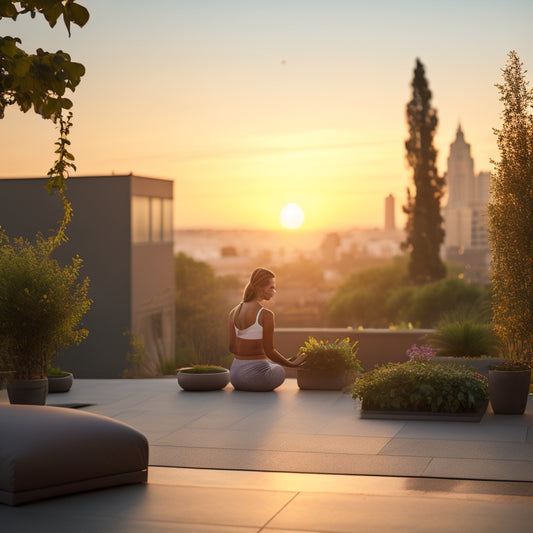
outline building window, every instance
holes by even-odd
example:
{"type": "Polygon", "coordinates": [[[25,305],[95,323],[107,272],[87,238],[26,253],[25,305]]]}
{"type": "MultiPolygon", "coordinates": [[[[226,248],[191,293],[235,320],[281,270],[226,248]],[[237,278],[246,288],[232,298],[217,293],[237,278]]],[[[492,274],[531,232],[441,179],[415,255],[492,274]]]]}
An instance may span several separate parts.
{"type": "Polygon", "coordinates": [[[131,213],[132,243],[151,243],[172,242],[173,238],[172,215],[172,199],[166,198],[142,196],[133,196],[131,213]]]}
{"type": "Polygon", "coordinates": [[[162,198],[150,198],[151,208],[151,242],[162,242],[162,198]]]}
{"type": "Polygon", "coordinates": [[[148,242],[150,239],[150,197],[132,196],[132,242],[137,243],[148,242]]]}
{"type": "Polygon", "coordinates": [[[173,203],[171,199],[165,198],[162,201],[162,238],[164,242],[173,242],[173,203]]]}

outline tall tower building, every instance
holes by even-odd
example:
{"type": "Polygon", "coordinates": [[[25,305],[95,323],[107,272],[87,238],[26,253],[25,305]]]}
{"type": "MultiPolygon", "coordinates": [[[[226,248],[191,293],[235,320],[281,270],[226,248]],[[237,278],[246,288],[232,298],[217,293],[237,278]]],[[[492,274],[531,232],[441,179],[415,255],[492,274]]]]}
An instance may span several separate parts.
{"type": "Polygon", "coordinates": [[[392,232],[396,230],[395,219],[395,200],[393,195],[389,194],[385,199],[385,213],[384,230],[388,232],[392,232]]]}
{"type": "Polygon", "coordinates": [[[447,176],[448,200],[443,212],[445,230],[444,249],[444,256],[446,260],[463,265],[465,279],[478,282],[488,282],[489,275],[490,253],[488,240],[487,211],[489,196],[489,182],[490,174],[486,172],[474,173],[474,161],[470,152],[470,144],[465,141],[464,134],[460,124],[457,130],[455,141],[450,145],[450,152],[447,162],[447,176]]]}

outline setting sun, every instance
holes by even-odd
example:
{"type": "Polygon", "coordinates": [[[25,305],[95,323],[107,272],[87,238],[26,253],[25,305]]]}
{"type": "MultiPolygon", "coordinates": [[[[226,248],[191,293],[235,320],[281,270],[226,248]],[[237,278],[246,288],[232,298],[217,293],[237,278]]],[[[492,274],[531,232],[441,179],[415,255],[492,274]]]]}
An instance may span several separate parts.
{"type": "Polygon", "coordinates": [[[289,203],[281,210],[280,217],[280,222],[282,226],[288,229],[296,229],[300,227],[303,223],[304,219],[304,214],[302,209],[297,204],[293,203],[289,203]]]}

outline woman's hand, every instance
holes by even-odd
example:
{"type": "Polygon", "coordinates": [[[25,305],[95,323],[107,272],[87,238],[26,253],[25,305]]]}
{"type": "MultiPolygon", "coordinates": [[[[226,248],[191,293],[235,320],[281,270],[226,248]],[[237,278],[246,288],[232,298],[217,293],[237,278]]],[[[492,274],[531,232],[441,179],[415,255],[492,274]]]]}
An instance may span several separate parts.
{"type": "Polygon", "coordinates": [[[307,354],[303,353],[305,354],[302,354],[293,359],[292,358],[289,360],[291,368],[292,367],[297,367],[302,365],[307,357],[307,354]]]}

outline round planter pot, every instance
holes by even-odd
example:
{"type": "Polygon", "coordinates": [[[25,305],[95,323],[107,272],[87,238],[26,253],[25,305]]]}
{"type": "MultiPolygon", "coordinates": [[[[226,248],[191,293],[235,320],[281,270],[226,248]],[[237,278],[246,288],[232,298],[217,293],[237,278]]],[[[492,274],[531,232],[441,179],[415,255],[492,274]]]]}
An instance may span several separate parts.
{"type": "Polygon", "coordinates": [[[45,405],[48,391],[48,381],[45,377],[44,379],[26,380],[10,380],[7,385],[8,397],[11,404],[45,405]]]}
{"type": "Polygon", "coordinates": [[[177,371],[177,381],[179,386],[186,391],[213,391],[222,389],[230,382],[230,373],[228,369],[223,372],[205,373],[192,373],[186,372],[187,368],[177,371]]]}
{"type": "Polygon", "coordinates": [[[489,397],[492,408],[495,414],[523,414],[526,408],[528,397],[531,374],[531,370],[510,371],[498,370],[489,370],[489,397]]]}
{"type": "Polygon", "coordinates": [[[475,358],[455,357],[435,356],[432,360],[436,362],[458,366],[463,366],[474,367],[478,373],[488,377],[489,369],[491,365],[505,362],[505,359],[488,357],[475,358]]]}
{"type": "Polygon", "coordinates": [[[69,373],[68,375],[64,376],[48,376],[48,393],[63,393],[69,391],[73,383],[73,374],[69,373]]]}
{"type": "Polygon", "coordinates": [[[327,373],[318,370],[298,369],[297,372],[297,383],[300,389],[305,390],[340,390],[352,384],[354,380],[354,375],[350,373],[327,373]]]}

